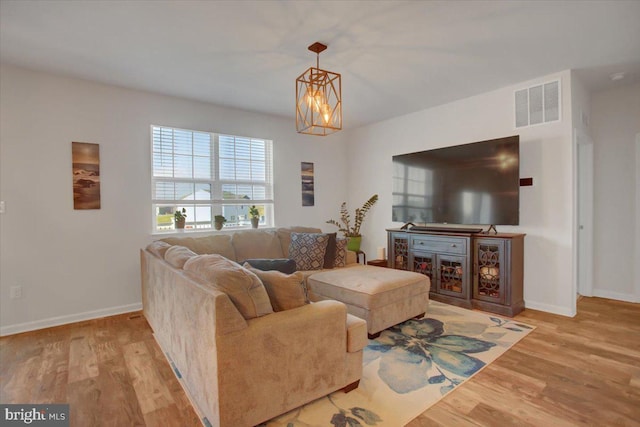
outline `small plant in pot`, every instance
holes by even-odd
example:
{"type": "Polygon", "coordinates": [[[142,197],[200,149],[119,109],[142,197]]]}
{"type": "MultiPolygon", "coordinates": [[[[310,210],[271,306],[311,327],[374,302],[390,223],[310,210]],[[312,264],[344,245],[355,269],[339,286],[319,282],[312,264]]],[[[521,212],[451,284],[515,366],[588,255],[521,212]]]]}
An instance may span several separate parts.
{"type": "Polygon", "coordinates": [[[378,195],[374,194],[364,203],[362,207],[356,209],[352,226],[351,217],[347,209],[346,202],[342,203],[340,211],[340,222],[333,219],[325,222],[337,226],[339,231],[343,233],[348,240],[348,249],[356,252],[360,250],[361,239],[360,228],[368,212],[378,200],[378,195]]]}
{"type": "Polygon", "coordinates": [[[174,218],[175,224],[176,229],[184,229],[187,215],[186,213],[186,209],[182,207],[182,210],[176,210],[174,214],[174,218]]]}
{"type": "Polygon", "coordinates": [[[226,222],[227,222],[226,218],[222,215],[215,215],[214,220],[214,225],[216,230],[221,230],[226,222]]]}
{"type": "Polygon", "coordinates": [[[258,208],[254,205],[252,205],[249,209],[248,213],[250,217],[252,228],[256,229],[258,226],[260,218],[260,213],[258,208]]]}

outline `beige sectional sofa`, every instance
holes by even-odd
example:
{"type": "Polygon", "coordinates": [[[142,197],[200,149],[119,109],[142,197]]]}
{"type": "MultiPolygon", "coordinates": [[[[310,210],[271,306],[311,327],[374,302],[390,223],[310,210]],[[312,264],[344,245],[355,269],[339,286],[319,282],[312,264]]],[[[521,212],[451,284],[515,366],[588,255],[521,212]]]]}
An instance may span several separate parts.
{"type": "MultiPolygon", "coordinates": [[[[288,310],[265,314],[265,310],[256,309],[258,317],[247,319],[229,295],[198,273],[197,269],[183,269],[200,261],[205,263],[209,261],[172,246],[171,263],[164,259],[168,248],[152,244],[141,252],[143,310],[160,346],[173,363],[190,398],[203,417],[211,426],[253,426],[337,390],[356,386],[361,376],[363,348],[367,345],[365,321],[348,314],[345,304],[335,301],[323,301],[288,310]]],[[[188,247],[197,254],[217,253],[235,262],[250,258],[286,258],[282,248],[287,244],[291,231],[311,232],[317,229],[294,228],[271,231],[254,230],[196,238],[191,237],[163,239],[170,243],[188,247]]]]}

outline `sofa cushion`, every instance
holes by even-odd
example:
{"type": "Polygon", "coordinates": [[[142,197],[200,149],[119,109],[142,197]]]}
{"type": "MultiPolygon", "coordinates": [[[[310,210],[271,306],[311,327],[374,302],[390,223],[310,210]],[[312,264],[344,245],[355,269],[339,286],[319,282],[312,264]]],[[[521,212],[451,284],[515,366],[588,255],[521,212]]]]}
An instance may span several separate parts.
{"type": "Polygon", "coordinates": [[[173,266],[179,269],[182,269],[187,261],[191,258],[197,255],[197,254],[188,248],[180,245],[176,245],[168,248],[165,253],[164,259],[173,266]]]}
{"type": "Polygon", "coordinates": [[[293,232],[291,235],[291,242],[289,248],[289,257],[295,260],[296,264],[298,270],[318,270],[323,268],[326,249],[329,238],[327,234],[317,233],[299,233],[293,232]]]}
{"type": "Polygon", "coordinates": [[[279,258],[277,259],[248,259],[241,263],[242,264],[248,263],[252,267],[259,270],[266,271],[275,270],[287,274],[292,274],[296,272],[296,264],[294,260],[286,258],[279,258]]]}
{"type": "Polygon", "coordinates": [[[147,244],[146,250],[152,253],[158,257],[164,260],[164,256],[166,252],[171,246],[171,245],[163,241],[159,240],[153,242],[148,245],[147,244]]]}
{"type": "Polygon", "coordinates": [[[264,286],[259,278],[252,272],[218,254],[194,256],[185,263],[184,269],[199,276],[207,281],[210,286],[227,294],[238,310],[246,319],[256,318],[273,312],[269,297],[264,286]]]}
{"type": "Polygon", "coordinates": [[[233,234],[232,243],[234,247],[237,260],[255,259],[262,258],[272,259],[277,258],[285,258],[279,239],[275,231],[259,230],[249,230],[245,231],[238,231],[233,234]]]}
{"type": "Polygon", "coordinates": [[[289,257],[289,249],[291,241],[291,232],[306,233],[322,233],[321,229],[317,228],[310,227],[296,226],[291,227],[282,227],[277,230],[277,234],[280,240],[283,251],[284,257],[289,257]]]}
{"type": "Polygon", "coordinates": [[[257,275],[265,287],[274,311],[278,312],[296,308],[303,306],[308,302],[303,287],[303,275],[300,273],[287,274],[274,270],[265,271],[254,268],[247,262],[242,266],[257,275]]]}
{"type": "Polygon", "coordinates": [[[336,241],[336,248],[334,264],[334,268],[346,266],[347,262],[347,238],[338,238],[336,241]]]}
{"type": "Polygon", "coordinates": [[[219,254],[230,260],[237,260],[234,248],[231,241],[231,235],[214,235],[199,237],[170,237],[161,240],[172,245],[179,245],[187,247],[197,254],[219,254]]]}

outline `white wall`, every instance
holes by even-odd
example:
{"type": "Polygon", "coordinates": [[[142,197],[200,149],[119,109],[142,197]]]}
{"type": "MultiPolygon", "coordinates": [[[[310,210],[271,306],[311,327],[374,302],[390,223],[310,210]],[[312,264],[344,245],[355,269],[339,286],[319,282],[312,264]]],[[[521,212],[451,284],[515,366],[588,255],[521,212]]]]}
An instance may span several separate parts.
{"type": "Polygon", "coordinates": [[[378,193],[381,199],[371,211],[363,226],[363,251],[375,255],[377,247],[387,245],[385,228],[401,226],[391,222],[392,160],[393,155],[520,134],[520,177],[532,177],[534,186],[520,188],[520,226],[514,227],[501,226],[498,231],[526,233],[524,294],[526,306],[566,315],[575,315],[574,250],[574,213],[573,198],[574,176],[571,116],[571,76],[569,71],[559,73],[437,107],[381,122],[348,132],[349,172],[349,206],[354,208],[362,204],[370,194],[378,193]],[[558,78],[562,81],[562,121],[518,130],[514,130],[513,96],[514,90],[558,78]]]}
{"type": "Polygon", "coordinates": [[[0,200],[6,201],[6,213],[0,216],[0,333],[5,334],[140,308],[139,249],[151,240],[150,142],[149,125],[154,124],[274,139],[274,149],[276,225],[307,225],[330,229],[323,221],[336,215],[341,201],[346,199],[346,156],[341,133],[324,138],[296,134],[294,118],[286,119],[36,72],[3,64],[0,73],[0,200]],[[102,210],[73,211],[71,163],[71,141],[100,143],[102,210]],[[300,161],[315,162],[316,207],[301,207],[300,161]],[[22,285],[23,298],[10,300],[10,287],[22,285]]]}
{"type": "Polygon", "coordinates": [[[594,281],[594,295],[609,298],[640,302],[640,296],[637,292],[637,283],[638,277],[634,277],[635,253],[639,244],[634,235],[634,231],[638,225],[635,199],[638,186],[635,139],[640,130],[640,83],[620,87],[592,94],[592,115],[591,126],[594,143],[595,228],[594,243],[595,250],[594,281]]]}

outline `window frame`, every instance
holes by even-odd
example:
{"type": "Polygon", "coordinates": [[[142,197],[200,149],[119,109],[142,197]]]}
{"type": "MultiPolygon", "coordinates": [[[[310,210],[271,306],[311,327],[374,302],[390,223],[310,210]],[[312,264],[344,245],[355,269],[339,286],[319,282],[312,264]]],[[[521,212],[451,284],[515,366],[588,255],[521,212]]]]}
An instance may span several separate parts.
{"type": "MultiPolygon", "coordinates": [[[[239,214],[238,209],[245,213],[252,204],[261,208],[260,226],[269,228],[274,226],[275,222],[273,170],[273,141],[269,139],[204,131],[151,124],[150,128],[151,188],[151,222],[152,234],[165,234],[179,232],[215,232],[214,217],[235,208],[235,223],[229,216],[224,228],[230,230],[252,228],[248,214],[239,214]],[[234,154],[233,158],[235,163],[239,158],[244,161],[249,160],[249,172],[253,171],[251,164],[256,162],[250,155],[248,159],[236,156],[236,144],[249,142],[250,153],[254,143],[259,144],[264,143],[263,156],[264,160],[257,160],[260,166],[264,165],[264,179],[221,179],[220,160],[221,156],[220,141],[221,137],[233,139],[234,154]],[[156,129],[159,133],[167,129],[171,131],[171,176],[156,175],[156,154],[155,147],[156,129]],[[176,131],[191,133],[191,178],[176,177],[176,131]],[[196,178],[194,158],[199,157],[194,154],[194,134],[206,134],[210,137],[209,157],[209,178],[196,178]],[[191,184],[193,188],[192,198],[177,199],[175,186],[173,192],[174,199],[158,198],[158,183],[181,184],[191,184]],[[251,188],[251,198],[247,199],[240,198],[234,199],[225,198],[224,185],[246,186],[251,188]],[[188,209],[187,226],[184,230],[176,229],[172,213],[184,206],[188,209]],[[198,185],[208,185],[210,189],[208,199],[197,198],[198,185]],[[159,225],[160,215],[170,216],[171,223],[166,222],[164,226],[159,225]],[[264,198],[255,199],[255,189],[263,187],[264,198]],[[193,224],[193,218],[197,219],[198,214],[208,216],[208,221],[199,221],[193,224]],[[162,214],[157,211],[162,208],[170,208],[170,214],[162,214]],[[209,207],[209,214],[204,213],[197,208],[209,207]],[[191,222],[189,212],[193,213],[191,222]]],[[[237,175],[238,165],[234,163],[233,172],[237,175]]]]}

